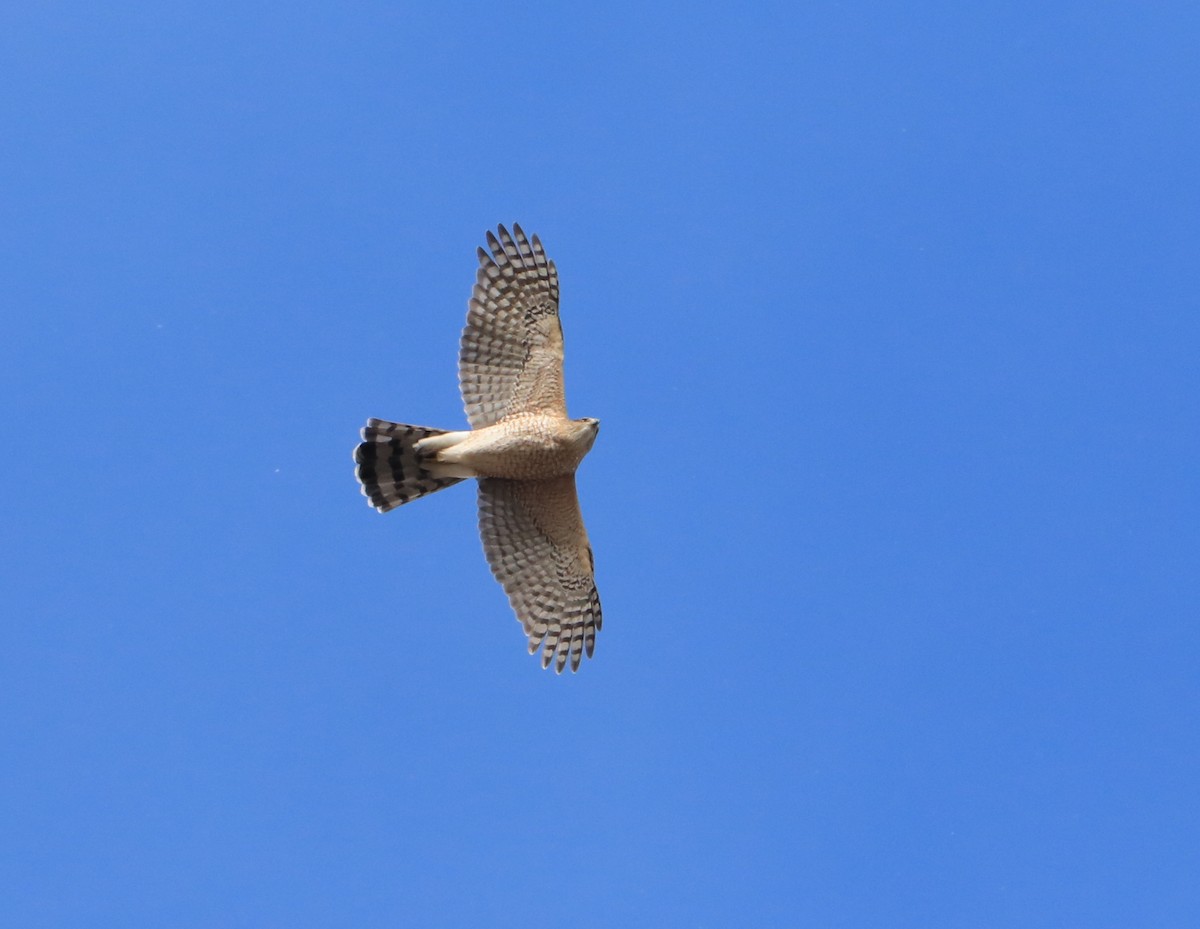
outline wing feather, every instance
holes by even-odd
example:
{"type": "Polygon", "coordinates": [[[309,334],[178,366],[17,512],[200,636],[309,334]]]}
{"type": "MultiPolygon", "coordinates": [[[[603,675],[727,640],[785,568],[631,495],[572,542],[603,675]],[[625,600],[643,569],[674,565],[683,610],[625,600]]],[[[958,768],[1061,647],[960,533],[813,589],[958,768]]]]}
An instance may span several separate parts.
{"type": "Polygon", "coordinates": [[[471,427],[477,429],[496,423],[511,413],[537,411],[566,414],[562,369],[563,339],[558,313],[559,293],[557,271],[535,234],[530,241],[518,224],[514,224],[512,234],[501,224],[495,234],[487,232],[489,250],[478,249],[479,266],[460,347],[459,378],[464,405],[471,427]]]}
{"type": "Polygon", "coordinates": [[[553,664],[558,673],[569,663],[572,671],[578,670],[583,655],[593,656],[596,634],[602,626],[602,613],[594,579],[592,554],[579,506],[574,474],[543,481],[512,481],[490,478],[479,480],[480,531],[486,555],[493,572],[506,591],[511,604],[528,637],[531,655],[541,648],[543,669],[553,664]]]}

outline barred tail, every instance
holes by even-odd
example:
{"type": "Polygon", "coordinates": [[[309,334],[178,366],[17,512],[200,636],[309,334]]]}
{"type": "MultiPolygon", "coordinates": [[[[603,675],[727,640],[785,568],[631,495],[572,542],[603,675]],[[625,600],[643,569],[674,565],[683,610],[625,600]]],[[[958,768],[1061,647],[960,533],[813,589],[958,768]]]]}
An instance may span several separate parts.
{"type": "Polygon", "coordinates": [[[395,423],[371,418],[362,431],[362,442],[355,450],[356,472],[363,494],[377,510],[386,512],[412,500],[460,482],[460,478],[433,477],[425,467],[414,445],[425,437],[444,434],[446,430],[395,423]]]}

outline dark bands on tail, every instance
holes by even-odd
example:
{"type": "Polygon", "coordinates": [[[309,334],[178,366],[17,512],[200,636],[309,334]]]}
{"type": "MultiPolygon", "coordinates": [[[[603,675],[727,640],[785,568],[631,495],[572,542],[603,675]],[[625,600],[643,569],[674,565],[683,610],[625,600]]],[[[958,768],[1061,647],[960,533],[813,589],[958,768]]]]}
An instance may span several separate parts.
{"type": "Polygon", "coordinates": [[[460,478],[434,478],[423,466],[414,445],[423,438],[443,434],[446,430],[395,423],[371,418],[362,431],[362,443],[355,448],[356,475],[370,504],[381,512],[386,512],[415,499],[460,482],[460,478]]]}

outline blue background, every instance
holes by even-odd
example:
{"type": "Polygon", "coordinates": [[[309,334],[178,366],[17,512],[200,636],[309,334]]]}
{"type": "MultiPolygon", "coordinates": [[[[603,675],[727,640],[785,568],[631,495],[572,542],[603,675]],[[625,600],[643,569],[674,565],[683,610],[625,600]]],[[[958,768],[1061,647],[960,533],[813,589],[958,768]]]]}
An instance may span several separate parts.
{"type": "Polygon", "coordinates": [[[206,3],[11,3],[0,16],[2,212],[0,592],[0,922],[16,927],[1056,927],[1200,926],[1200,494],[1200,180],[1200,14],[1191,2],[606,4],[206,3]],[[455,380],[457,341],[484,229],[515,220],[540,235],[561,270],[570,412],[604,422],[579,478],[607,618],[594,658],[575,676],[540,671],[482,557],[469,485],[378,517],[358,493],[349,454],[368,415],[453,428],[464,423],[455,380]]]}

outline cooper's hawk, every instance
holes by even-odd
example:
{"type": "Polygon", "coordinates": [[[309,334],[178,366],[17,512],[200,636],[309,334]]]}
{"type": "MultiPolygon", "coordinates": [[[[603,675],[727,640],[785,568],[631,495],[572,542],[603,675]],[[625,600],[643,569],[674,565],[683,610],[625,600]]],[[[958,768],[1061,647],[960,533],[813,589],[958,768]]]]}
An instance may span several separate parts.
{"type": "Polygon", "coordinates": [[[563,386],[563,337],[558,313],[558,275],[536,235],[529,239],[515,223],[511,236],[503,225],[486,237],[491,253],[478,249],[479,266],[460,347],[459,383],[471,430],[449,431],[369,419],[355,452],[356,474],[371,505],[382,513],[469,477],[478,478],[479,523],[485,554],[526,633],[531,654],[542,648],[542,666],[577,670],[584,652],[591,658],[603,617],[593,575],[593,557],[576,495],[575,470],[595,441],[600,423],[594,419],[568,419],[563,386]]]}

